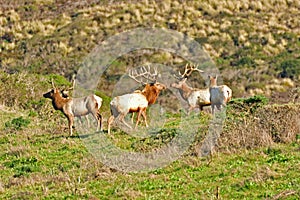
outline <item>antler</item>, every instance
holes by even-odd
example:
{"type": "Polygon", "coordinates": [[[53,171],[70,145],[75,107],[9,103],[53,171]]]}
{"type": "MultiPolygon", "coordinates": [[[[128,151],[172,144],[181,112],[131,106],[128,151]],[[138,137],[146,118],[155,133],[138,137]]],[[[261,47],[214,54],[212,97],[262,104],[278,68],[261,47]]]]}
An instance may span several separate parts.
{"type": "Polygon", "coordinates": [[[75,79],[76,75],[74,73],[72,76],[72,86],[69,88],[64,90],[73,90],[75,86],[75,79]]]}
{"type": "Polygon", "coordinates": [[[56,88],[52,77],[51,79],[51,83],[53,88],[56,88]]]}
{"type": "Polygon", "coordinates": [[[153,73],[151,73],[151,68],[149,64],[148,67],[143,66],[138,69],[133,69],[129,71],[129,77],[136,81],[136,82],[144,84],[148,83],[148,81],[149,80],[155,82],[157,78],[158,74],[157,67],[153,68],[153,73]],[[142,80],[145,79],[147,80],[147,82],[146,83],[142,80]]]}
{"type": "Polygon", "coordinates": [[[203,71],[199,69],[198,70],[198,65],[196,66],[197,65],[188,64],[190,63],[186,64],[185,69],[183,74],[181,74],[180,70],[179,72],[180,78],[182,78],[190,76],[193,71],[203,72],[205,71],[203,71]]]}
{"type": "Polygon", "coordinates": [[[72,83],[71,81],[72,86],[68,88],[65,88],[62,90],[67,92],[74,89],[75,87],[75,76],[77,75],[73,74],[72,77],[72,83]]]}

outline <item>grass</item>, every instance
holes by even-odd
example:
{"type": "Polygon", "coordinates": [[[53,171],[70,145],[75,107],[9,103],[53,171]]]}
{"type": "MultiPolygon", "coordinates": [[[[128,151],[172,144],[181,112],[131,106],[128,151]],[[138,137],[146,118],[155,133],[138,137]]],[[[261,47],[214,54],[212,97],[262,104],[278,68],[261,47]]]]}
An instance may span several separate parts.
{"type": "MultiPolygon", "coordinates": [[[[32,1],[30,5],[24,2],[13,0],[1,5],[0,22],[4,29],[0,50],[2,54],[0,80],[0,199],[251,199],[300,199],[300,155],[299,104],[269,105],[264,97],[242,98],[234,99],[228,106],[226,120],[212,159],[197,157],[197,150],[206,136],[211,116],[204,113],[197,117],[189,116],[180,124],[181,114],[167,113],[163,128],[147,137],[124,133],[120,128],[114,128],[111,136],[104,132],[90,136],[78,135],[68,137],[67,121],[60,112],[54,111],[49,100],[41,99],[42,93],[51,88],[50,80],[53,78],[56,85],[60,87],[71,86],[66,78],[76,73],[81,63],[94,47],[113,35],[139,27],[158,27],[174,29],[192,38],[207,48],[207,52],[216,62],[228,85],[233,87],[235,96],[247,96],[247,89],[265,88],[276,77],[290,77],[297,85],[299,81],[297,64],[299,60],[299,37],[296,20],[299,15],[296,1],[264,1],[262,7],[260,2],[246,1],[241,2],[215,1],[175,1],[169,2],[153,1],[96,1],[58,1],[46,0],[32,1]],[[149,172],[133,173],[125,173],[106,166],[91,154],[84,141],[90,138],[97,149],[102,145],[97,137],[101,134],[118,147],[127,151],[145,153],[158,149],[179,135],[178,126],[188,129],[193,123],[197,124],[194,142],[179,159],[164,167],[149,172]]],[[[99,83],[95,93],[103,98],[102,112],[105,117],[109,115],[110,90],[121,76],[121,72],[144,63],[162,63],[166,65],[179,67],[184,65],[178,56],[163,52],[154,52],[135,51],[126,55],[122,55],[112,64],[99,83]]]]}
{"type": "MultiPolygon", "coordinates": [[[[254,199],[271,198],[280,195],[288,199],[296,199],[300,197],[299,189],[300,185],[299,159],[300,160],[299,140],[286,144],[275,144],[271,146],[257,148],[250,150],[240,149],[238,154],[233,154],[220,151],[213,154],[211,163],[207,158],[200,158],[188,153],[166,167],[157,169],[153,171],[140,173],[124,173],[110,168],[104,165],[91,155],[80,138],[76,136],[67,139],[68,130],[60,127],[66,127],[66,121],[62,119],[58,121],[41,119],[37,116],[29,117],[28,113],[22,113],[31,123],[21,129],[14,129],[14,131],[7,131],[2,123],[0,135],[0,166],[1,170],[0,189],[0,199],[94,199],[171,199],[213,199],[218,197],[224,199],[254,199]]],[[[121,131],[115,130],[112,135],[118,145],[123,148],[128,148],[135,151],[140,147],[149,148],[158,137],[150,137],[145,140],[133,139],[121,131]],[[132,146],[133,143],[138,143],[139,147],[132,146]]],[[[19,117],[19,112],[9,113],[0,110],[0,117],[3,122],[11,121],[19,117]]],[[[166,125],[166,130],[171,130],[168,126],[176,125],[175,120],[166,125]]],[[[179,115],[169,115],[170,119],[178,119],[179,115]]],[[[164,137],[161,136],[162,141],[156,144],[164,143],[164,137]]]]}

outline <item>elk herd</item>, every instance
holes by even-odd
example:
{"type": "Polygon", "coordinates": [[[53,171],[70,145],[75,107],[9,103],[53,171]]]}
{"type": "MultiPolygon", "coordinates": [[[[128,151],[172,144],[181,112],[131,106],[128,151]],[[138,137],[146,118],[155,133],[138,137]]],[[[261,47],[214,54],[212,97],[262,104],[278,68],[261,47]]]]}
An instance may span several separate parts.
{"type": "MultiPolygon", "coordinates": [[[[147,118],[147,107],[155,103],[161,91],[166,89],[167,86],[157,81],[157,78],[159,74],[157,68],[152,68],[150,66],[128,71],[128,76],[136,82],[144,85],[143,90],[137,90],[132,93],[124,94],[113,98],[110,103],[110,107],[111,115],[108,119],[108,132],[110,134],[111,126],[115,121],[120,122],[128,128],[133,129],[125,120],[126,115],[129,113],[137,113],[137,119],[135,125],[135,129],[141,120],[141,116],[143,117],[146,127],[148,127],[147,118]]],[[[173,75],[179,80],[169,85],[173,88],[176,88],[179,92],[181,96],[187,103],[189,107],[187,112],[189,113],[196,108],[199,108],[201,112],[204,106],[211,106],[211,111],[214,116],[216,107],[220,111],[232,97],[232,91],[227,85],[217,85],[217,76],[208,76],[209,80],[209,88],[201,89],[191,87],[186,83],[187,79],[193,71],[203,72],[194,65],[188,64],[185,67],[184,74],[179,72],[179,76],[173,75]]],[[[97,131],[103,131],[103,118],[99,110],[102,104],[102,98],[94,94],[78,98],[71,98],[65,90],[61,90],[57,88],[52,79],[52,90],[42,95],[44,97],[52,100],[52,104],[55,110],[60,110],[65,115],[68,120],[69,133],[71,137],[73,133],[74,118],[78,117],[81,123],[81,117],[84,115],[89,126],[88,114],[92,114],[97,123],[97,131]]],[[[74,88],[75,80],[74,78],[73,87],[69,89],[74,88]]]]}

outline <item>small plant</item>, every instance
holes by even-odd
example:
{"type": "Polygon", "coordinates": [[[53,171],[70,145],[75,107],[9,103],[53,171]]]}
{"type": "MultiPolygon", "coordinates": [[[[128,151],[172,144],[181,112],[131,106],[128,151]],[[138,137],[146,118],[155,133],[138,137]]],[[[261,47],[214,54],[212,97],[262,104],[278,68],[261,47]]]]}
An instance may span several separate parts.
{"type": "Polygon", "coordinates": [[[14,170],[14,177],[19,177],[33,172],[38,170],[38,162],[37,158],[33,157],[28,157],[30,158],[20,158],[14,159],[5,163],[4,162],[4,166],[10,168],[14,170]]]}
{"type": "Polygon", "coordinates": [[[252,58],[248,57],[244,57],[240,58],[237,62],[237,66],[241,67],[245,66],[250,67],[256,67],[256,63],[255,62],[252,58]]]}
{"type": "Polygon", "coordinates": [[[276,162],[280,163],[284,163],[290,160],[291,159],[286,156],[287,155],[282,154],[282,151],[280,149],[268,148],[265,150],[265,152],[270,158],[266,162],[271,164],[276,162]]]}
{"type": "Polygon", "coordinates": [[[249,111],[252,113],[256,111],[257,109],[257,108],[261,107],[265,105],[269,102],[269,99],[266,97],[262,95],[255,95],[255,96],[247,98],[237,98],[230,101],[230,106],[234,108],[239,108],[245,111],[249,111]]]}
{"type": "Polygon", "coordinates": [[[300,59],[289,59],[291,60],[286,60],[281,63],[279,68],[282,70],[280,74],[281,77],[284,78],[289,78],[293,79],[297,78],[300,74],[300,59]]]}
{"type": "Polygon", "coordinates": [[[5,128],[10,129],[20,130],[24,127],[26,127],[30,124],[30,120],[29,119],[25,119],[21,116],[22,117],[15,118],[12,120],[5,123],[5,128]]]}

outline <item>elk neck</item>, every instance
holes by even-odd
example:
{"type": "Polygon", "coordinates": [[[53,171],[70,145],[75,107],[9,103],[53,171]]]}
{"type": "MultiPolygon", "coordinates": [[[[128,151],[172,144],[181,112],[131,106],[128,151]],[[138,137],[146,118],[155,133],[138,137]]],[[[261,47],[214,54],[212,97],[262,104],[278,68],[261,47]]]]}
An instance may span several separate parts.
{"type": "Polygon", "coordinates": [[[55,91],[52,98],[52,103],[53,107],[57,110],[62,110],[65,104],[69,102],[72,99],[70,98],[63,98],[61,95],[59,90],[55,90],[55,91]]]}
{"type": "Polygon", "coordinates": [[[184,99],[187,99],[193,91],[194,89],[186,84],[185,82],[184,85],[183,83],[179,91],[181,95],[184,99]]]}
{"type": "Polygon", "coordinates": [[[148,105],[153,104],[154,104],[160,92],[160,90],[159,89],[154,86],[156,85],[151,86],[150,84],[147,84],[142,92],[142,93],[146,98],[148,102],[148,105]]]}
{"type": "Polygon", "coordinates": [[[217,78],[214,77],[210,77],[210,87],[214,87],[217,86],[217,78]]]}

